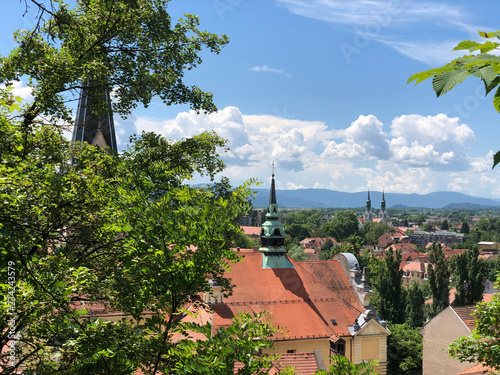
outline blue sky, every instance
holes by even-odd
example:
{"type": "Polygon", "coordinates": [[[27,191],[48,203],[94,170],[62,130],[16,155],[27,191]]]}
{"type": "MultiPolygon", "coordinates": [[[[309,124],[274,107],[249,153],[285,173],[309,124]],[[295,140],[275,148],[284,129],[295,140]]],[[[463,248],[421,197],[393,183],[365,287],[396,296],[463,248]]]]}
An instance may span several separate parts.
{"type": "MultiPolygon", "coordinates": [[[[436,99],[430,80],[415,86],[406,84],[408,77],[417,72],[441,65],[463,53],[450,51],[461,40],[479,40],[476,30],[495,31],[500,28],[491,18],[498,14],[500,4],[490,1],[341,0],[172,0],[170,8],[175,19],[184,12],[200,15],[202,29],[228,35],[231,41],[219,55],[203,53],[204,63],[186,75],[187,81],[213,93],[219,113],[197,115],[186,106],[165,107],[157,98],[148,109],[139,108],[127,119],[115,119],[120,144],[124,147],[130,134],[145,130],[158,132],[173,140],[190,136],[204,130],[214,130],[229,140],[230,151],[223,156],[228,167],[224,173],[236,185],[253,176],[268,184],[272,160],[276,163],[276,180],[279,189],[310,187],[352,192],[370,189],[398,193],[427,193],[435,191],[456,191],[472,195],[500,198],[500,167],[491,170],[493,153],[500,149],[500,115],[492,107],[492,94],[485,98],[481,81],[470,78],[443,97],[436,99]]],[[[23,10],[20,2],[12,1],[6,8],[10,15],[0,26],[0,54],[5,55],[13,46],[10,35],[14,29],[31,27],[31,20],[21,17],[23,10]]],[[[23,83],[17,83],[18,93],[29,96],[23,83]]]]}

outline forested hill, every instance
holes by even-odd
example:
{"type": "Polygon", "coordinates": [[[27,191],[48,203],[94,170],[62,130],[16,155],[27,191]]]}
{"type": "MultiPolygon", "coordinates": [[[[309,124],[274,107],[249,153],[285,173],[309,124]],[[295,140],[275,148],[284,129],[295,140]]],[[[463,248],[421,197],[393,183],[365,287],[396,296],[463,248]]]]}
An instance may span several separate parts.
{"type": "MultiPolygon", "coordinates": [[[[277,190],[277,198],[279,207],[316,208],[326,208],[330,207],[347,208],[361,207],[365,206],[367,198],[367,192],[349,193],[323,189],[299,189],[295,190],[277,190]]],[[[451,192],[436,192],[423,195],[417,194],[401,194],[385,193],[387,208],[444,208],[445,206],[474,208],[478,209],[485,208],[496,208],[500,209],[500,200],[469,196],[461,193],[451,192]]],[[[254,207],[266,207],[269,199],[269,189],[254,189],[257,193],[253,203],[254,207]]],[[[379,209],[382,197],[382,192],[372,191],[370,193],[372,208],[379,209]]]]}

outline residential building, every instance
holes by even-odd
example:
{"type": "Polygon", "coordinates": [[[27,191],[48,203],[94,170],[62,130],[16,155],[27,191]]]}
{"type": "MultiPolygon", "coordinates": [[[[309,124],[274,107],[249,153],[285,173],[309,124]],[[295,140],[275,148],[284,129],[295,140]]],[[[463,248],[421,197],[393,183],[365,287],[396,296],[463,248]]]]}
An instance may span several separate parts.
{"type": "Polygon", "coordinates": [[[425,247],[429,243],[435,242],[442,243],[446,246],[451,246],[452,244],[461,243],[469,238],[462,233],[450,232],[443,230],[438,230],[434,232],[417,231],[409,235],[411,243],[416,245],[419,247],[425,247]]]}
{"type": "Polygon", "coordinates": [[[403,272],[402,278],[403,286],[408,287],[413,283],[416,282],[422,283],[423,281],[427,280],[427,267],[428,263],[426,263],[415,261],[406,263],[402,268],[403,272]]]}
{"type": "MultiPolygon", "coordinates": [[[[461,373],[473,374],[471,372],[465,372],[477,364],[468,362],[461,362],[457,359],[450,357],[447,350],[448,345],[461,337],[470,335],[475,326],[475,319],[473,313],[477,307],[475,305],[457,307],[449,306],[433,318],[420,330],[423,337],[423,375],[453,375],[461,373]]],[[[484,294],[483,302],[491,301],[491,295],[484,294]]]]}

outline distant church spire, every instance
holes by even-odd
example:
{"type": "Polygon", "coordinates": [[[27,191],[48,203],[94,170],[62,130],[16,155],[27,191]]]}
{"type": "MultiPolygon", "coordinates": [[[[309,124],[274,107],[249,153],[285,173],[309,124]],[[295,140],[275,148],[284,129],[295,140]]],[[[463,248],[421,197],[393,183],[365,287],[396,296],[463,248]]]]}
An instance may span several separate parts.
{"type": "Polygon", "coordinates": [[[114,151],[117,151],[116,137],[113,118],[112,115],[111,103],[109,91],[107,88],[102,88],[101,99],[107,103],[108,110],[103,116],[98,116],[92,112],[92,108],[88,104],[88,94],[86,89],[82,88],[79,100],[72,140],[74,142],[85,142],[93,145],[97,145],[105,148],[109,148],[114,151]]]}
{"type": "Polygon", "coordinates": [[[270,194],[269,205],[273,204],[276,205],[276,209],[277,207],[276,192],[275,188],[274,171],[274,161],[272,165],[273,167],[273,169],[271,187],[270,194]]]}
{"type": "Polygon", "coordinates": [[[262,225],[260,236],[261,245],[259,250],[262,254],[262,268],[295,268],[288,259],[286,255],[286,250],[284,246],[285,238],[286,236],[283,225],[279,219],[278,207],[276,197],[274,169],[274,162],[271,184],[269,203],[267,209],[266,220],[262,225]]]}
{"type": "Polygon", "coordinates": [[[373,220],[373,215],[371,207],[370,191],[368,189],[368,195],[366,203],[365,212],[363,216],[364,220],[364,224],[366,224],[368,222],[372,222],[373,220]]]}
{"type": "Polygon", "coordinates": [[[379,221],[387,223],[389,220],[389,216],[386,210],[385,192],[383,191],[382,199],[381,204],[381,209],[379,213],[379,217],[381,220],[379,221]]]}

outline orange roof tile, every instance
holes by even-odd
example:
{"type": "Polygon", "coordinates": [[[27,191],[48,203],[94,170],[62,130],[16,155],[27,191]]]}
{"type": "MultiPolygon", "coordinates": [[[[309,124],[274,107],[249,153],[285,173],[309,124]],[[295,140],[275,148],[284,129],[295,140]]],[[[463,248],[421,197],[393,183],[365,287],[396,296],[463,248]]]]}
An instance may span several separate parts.
{"type": "MultiPolygon", "coordinates": [[[[292,367],[297,375],[311,375],[315,373],[318,369],[318,367],[314,353],[288,353],[284,354],[281,354],[279,359],[273,361],[273,365],[265,374],[277,374],[288,366],[292,367]]],[[[234,371],[235,373],[243,368],[243,364],[239,362],[235,363],[234,371]]]]}
{"type": "Polygon", "coordinates": [[[494,372],[495,370],[489,367],[487,367],[482,364],[477,364],[472,367],[457,374],[458,375],[482,375],[489,372],[494,372]]]}
{"type": "Polygon", "coordinates": [[[253,235],[257,236],[260,235],[261,227],[245,226],[241,226],[241,228],[246,235],[253,235]]]}
{"type": "Polygon", "coordinates": [[[232,265],[231,270],[227,275],[235,286],[233,294],[225,299],[223,303],[215,305],[214,323],[215,327],[227,326],[231,324],[233,316],[241,312],[261,312],[267,309],[272,315],[274,324],[288,328],[285,334],[279,333],[272,339],[277,340],[329,337],[334,334],[339,336],[350,335],[348,327],[353,325],[357,317],[365,310],[354,291],[346,274],[340,262],[336,260],[311,262],[296,262],[290,259],[295,269],[262,269],[262,255],[258,253],[251,253],[246,255],[243,261],[232,265]],[[331,319],[335,319],[336,324],[331,323],[331,319]]]}
{"type": "Polygon", "coordinates": [[[394,252],[400,250],[403,252],[407,251],[408,252],[414,252],[417,248],[417,246],[413,244],[409,243],[397,243],[389,246],[385,249],[383,250],[387,251],[391,246],[394,252]]]}
{"type": "Polygon", "coordinates": [[[471,314],[478,308],[474,305],[467,305],[469,306],[465,306],[453,307],[453,309],[460,318],[469,329],[471,332],[475,327],[475,319],[473,315],[471,314]]]}
{"type": "Polygon", "coordinates": [[[295,369],[296,373],[299,375],[311,375],[315,373],[318,369],[318,367],[314,353],[289,353],[285,354],[281,354],[281,358],[273,364],[281,370],[285,370],[286,366],[290,366],[295,369]]]}
{"type": "Polygon", "coordinates": [[[404,271],[415,271],[424,272],[426,271],[426,267],[425,263],[417,262],[408,262],[403,268],[404,271]]]}

